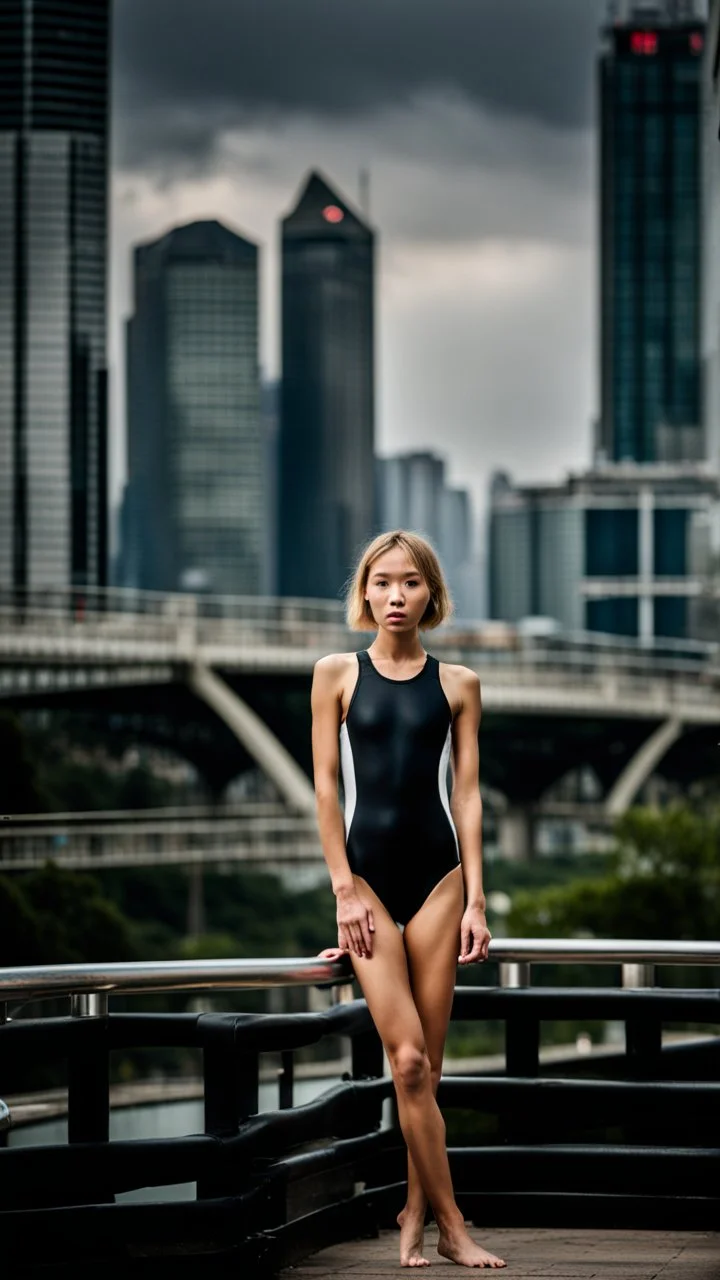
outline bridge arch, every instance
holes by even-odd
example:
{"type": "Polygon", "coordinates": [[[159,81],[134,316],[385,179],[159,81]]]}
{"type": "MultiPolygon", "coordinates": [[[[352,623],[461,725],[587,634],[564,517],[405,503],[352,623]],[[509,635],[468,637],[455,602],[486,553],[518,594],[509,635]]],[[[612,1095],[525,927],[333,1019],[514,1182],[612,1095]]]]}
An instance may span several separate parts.
{"type": "Polygon", "coordinates": [[[187,678],[189,688],[203,702],[212,709],[233,733],[244,748],[273,782],[289,807],[303,814],[314,814],[316,810],[314,787],[298,764],[258,715],[220,676],[203,663],[197,662],[189,666],[187,678]]]}
{"type": "Polygon", "coordinates": [[[654,730],[626,765],[614,783],[605,801],[605,809],[608,815],[614,817],[626,811],[642,786],[648,779],[667,752],[683,733],[684,727],[683,722],[677,717],[669,717],[654,730]]]}

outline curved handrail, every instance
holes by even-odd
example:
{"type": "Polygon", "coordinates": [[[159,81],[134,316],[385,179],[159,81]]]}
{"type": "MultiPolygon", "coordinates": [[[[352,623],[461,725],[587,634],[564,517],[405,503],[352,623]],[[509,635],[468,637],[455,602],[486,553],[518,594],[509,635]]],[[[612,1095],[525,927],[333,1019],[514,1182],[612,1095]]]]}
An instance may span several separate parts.
{"type": "MultiPolygon", "coordinates": [[[[0,1002],[45,999],[93,993],[135,995],[144,993],[225,991],[252,988],[346,983],[352,979],[349,959],[330,961],[313,956],[257,959],[144,962],[124,962],[104,964],[74,964],[0,969],[0,1002]]],[[[488,958],[501,964],[556,964],[577,963],[673,965],[720,965],[720,942],[602,939],[503,938],[491,941],[488,958]]]]}

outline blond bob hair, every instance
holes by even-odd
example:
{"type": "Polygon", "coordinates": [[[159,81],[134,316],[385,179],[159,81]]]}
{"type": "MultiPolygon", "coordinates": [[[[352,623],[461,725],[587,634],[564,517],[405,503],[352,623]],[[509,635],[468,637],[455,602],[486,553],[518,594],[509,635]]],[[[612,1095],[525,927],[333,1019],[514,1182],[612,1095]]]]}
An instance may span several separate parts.
{"type": "Polygon", "coordinates": [[[434,629],[454,613],[454,605],[436,552],[428,539],[416,533],[402,529],[379,533],[363,550],[348,583],[345,595],[345,607],[346,623],[350,630],[365,631],[378,628],[369,604],[364,595],[371,565],[380,556],[396,547],[403,549],[412,563],[422,575],[430,591],[431,598],[419,624],[420,629],[434,629]]]}

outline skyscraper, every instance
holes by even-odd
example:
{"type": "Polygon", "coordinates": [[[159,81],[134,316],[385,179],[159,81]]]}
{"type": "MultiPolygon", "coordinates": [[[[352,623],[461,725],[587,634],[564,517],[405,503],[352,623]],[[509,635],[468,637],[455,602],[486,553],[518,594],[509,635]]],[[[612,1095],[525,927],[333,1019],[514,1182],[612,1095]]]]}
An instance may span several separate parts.
{"type": "Polygon", "coordinates": [[[703,186],[703,218],[705,251],[703,277],[703,387],[704,429],[708,458],[715,467],[720,467],[720,0],[713,0],[710,7],[705,46],[703,77],[704,99],[703,186]]]}
{"type": "Polygon", "coordinates": [[[106,302],[109,36],[110,0],[0,0],[0,584],[14,588],[105,584],[107,569],[107,419],[106,302]]]}
{"type": "Polygon", "coordinates": [[[374,394],[374,234],[364,220],[315,172],[308,177],[296,206],[282,223],[282,367],[279,496],[279,590],[282,595],[336,599],[352,568],[353,560],[373,528],[374,394]]]}
{"type": "Polygon", "coordinates": [[[628,463],[570,475],[561,484],[515,486],[507,473],[494,473],[490,496],[489,591],[491,616],[513,622],[536,613],[554,618],[565,631],[587,630],[636,638],[645,644],[660,639],[706,639],[703,611],[703,587],[720,532],[720,480],[705,465],[628,463]]]}
{"type": "Polygon", "coordinates": [[[418,451],[375,459],[376,501],[375,532],[399,528],[406,528],[427,537],[438,552],[456,607],[456,616],[470,617],[479,615],[479,567],[473,556],[472,510],[469,491],[446,485],[444,458],[429,451],[418,451]]]}
{"type": "Polygon", "coordinates": [[[666,0],[652,5],[637,3],[611,7],[614,20],[605,30],[605,46],[600,61],[601,362],[601,410],[595,461],[678,462],[699,460],[706,454],[702,431],[700,341],[701,243],[701,75],[704,28],[690,0],[666,0]]]}
{"type": "Polygon", "coordinates": [[[266,454],[260,418],[260,382],[258,360],[258,247],[216,221],[202,221],[175,228],[155,242],[135,247],[135,312],[128,323],[128,481],[124,519],[123,579],[127,585],[159,590],[197,590],[231,594],[261,594],[265,586],[266,454]]]}

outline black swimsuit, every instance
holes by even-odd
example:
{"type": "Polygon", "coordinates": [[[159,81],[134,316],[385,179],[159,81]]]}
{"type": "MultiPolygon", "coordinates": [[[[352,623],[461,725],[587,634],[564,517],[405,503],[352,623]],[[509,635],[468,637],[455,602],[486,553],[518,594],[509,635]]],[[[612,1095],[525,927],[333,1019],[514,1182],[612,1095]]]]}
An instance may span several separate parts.
{"type": "Polygon", "coordinates": [[[449,807],[447,777],[451,748],[452,712],[440,681],[438,660],[428,653],[423,669],[410,679],[397,680],[381,675],[366,650],[358,653],[359,672],[346,717],[340,727],[340,759],[345,801],[346,849],[351,872],[363,877],[385,905],[395,922],[404,926],[423,903],[434,886],[460,862],[458,838],[449,807]]]}

